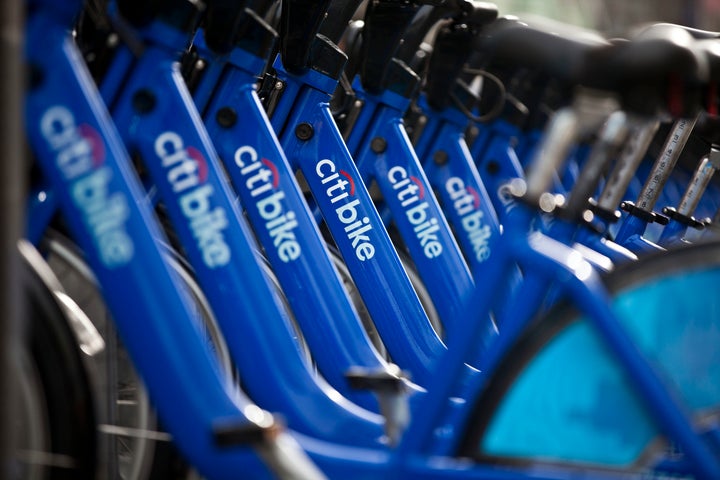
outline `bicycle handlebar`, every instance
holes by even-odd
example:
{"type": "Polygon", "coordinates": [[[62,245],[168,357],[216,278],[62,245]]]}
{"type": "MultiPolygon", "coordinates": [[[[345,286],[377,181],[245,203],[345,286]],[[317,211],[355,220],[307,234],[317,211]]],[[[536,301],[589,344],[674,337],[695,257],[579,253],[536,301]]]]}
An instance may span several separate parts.
{"type": "Polygon", "coordinates": [[[495,20],[497,16],[497,7],[492,4],[477,2],[472,2],[470,11],[460,19],[454,21],[442,27],[436,37],[428,70],[426,90],[428,103],[434,108],[441,110],[449,105],[450,97],[446,92],[451,91],[460,74],[463,67],[473,51],[473,44],[482,26],[495,20]]]}
{"type": "Polygon", "coordinates": [[[395,57],[410,65],[423,40],[432,27],[440,20],[451,17],[455,15],[461,15],[470,3],[464,0],[451,0],[437,5],[428,4],[423,6],[419,9],[409,27],[406,29],[402,44],[398,48],[395,57]]]}
{"type": "Polygon", "coordinates": [[[288,72],[293,73],[303,72],[307,68],[311,49],[317,33],[330,5],[330,0],[282,0],[282,8],[280,22],[280,49],[283,65],[288,72]]]}
{"type": "Polygon", "coordinates": [[[205,40],[209,48],[218,53],[226,53],[233,47],[234,41],[241,24],[246,17],[245,10],[246,1],[242,0],[209,0],[208,5],[204,20],[205,32],[205,40]]]}
{"type": "Polygon", "coordinates": [[[150,0],[146,2],[138,2],[134,0],[116,0],[118,9],[123,18],[136,27],[142,27],[159,17],[164,21],[185,32],[192,32],[196,27],[201,15],[205,8],[205,3],[199,0],[150,0]]]}
{"type": "MultiPolygon", "coordinates": [[[[326,37],[335,44],[338,44],[348,26],[350,21],[362,2],[362,0],[334,0],[330,5],[327,13],[327,17],[320,25],[318,33],[326,37]]],[[[368,8],[374,3],[370,1],[368,8]]]]}
{"type": "Polygon", "coordinates": [[[390,62],[402,40],[406,29],[420,7],[418,2],[399,0],[384,0],[369,3],[366,12],[362,38],[362,51],[360,69],[361,80],[364,88],[370,92],[378,92],[384,88],[390,62]]]}

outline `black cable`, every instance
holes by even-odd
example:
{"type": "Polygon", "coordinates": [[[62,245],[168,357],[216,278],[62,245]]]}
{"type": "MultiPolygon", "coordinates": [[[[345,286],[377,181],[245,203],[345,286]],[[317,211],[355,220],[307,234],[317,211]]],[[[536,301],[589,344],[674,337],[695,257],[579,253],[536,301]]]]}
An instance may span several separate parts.
{"type": "Polygon", "coordinates": [[[467,117],[473,122],[484,123],[492,120],[502,113],[506,101],[510,101],[517,107],[527,109],[521,102],[508,93],[503,82],[496,76],[484,70],[478,69],[464,69],[463,72],[488,79],[495,83],[499,91],[498,99],[490,110],[486,113],[478,116],[473,113],[457,96],[454,92],[450,92],[450,97],[454,105],[467,117]]]}

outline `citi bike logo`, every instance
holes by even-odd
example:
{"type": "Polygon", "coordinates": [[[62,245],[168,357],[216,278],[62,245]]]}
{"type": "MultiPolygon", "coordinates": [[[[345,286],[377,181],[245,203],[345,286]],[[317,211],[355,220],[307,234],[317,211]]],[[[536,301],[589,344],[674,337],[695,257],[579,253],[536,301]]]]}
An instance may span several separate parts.
{"type": "Polygon", "coordinates": [[[285,195],[282,190],[277,191],[279,184],[279,173],[275,164],[267,158],[259,158],[256,150],[250,146],[242,146],[235,151],[234,160],[245,180],[243,187],[249,191],[251,196],[255,201],[255,206],[265,222],[265,227],[273,241],[273,245],[282,261],[287,263],[298,258],[301,253],[301,248],[293,231],[297,227],[296,214],[292,210],[286,211],[283,205],[285,195]]]}
{"type": "Polygon", "coordinates": [[[332,205],[339,204],[335,209],[335,213],[340,222],[344,224],[344,230],[355,252],[356,257],[361,261],[369,260],[374,256],[375,248],[368,233],[372,229],[367,216],[359,217],[357,208],[360,204],[359,199],[353,198],[355,191],[355,182],[349,173],[343,170],[337,170],[335,163],[328,159],[322,159],[316,165],[316,175],[320,178],[323,185],[327,185],[326,193],[332,205]]]}
{"type": "Polygon", "coordinates": [[[491,251],[489,247],[488,241],[492,233],[489,225],[485,224],[483,220],[484,216],[483,211],[479,209],[480,205],[480,197],[477,191],[473,188],[464,184],[463,180],[457,177],[450,177],[445,184],[445,188],[452,201],[454,210],[461,219],[461,226],[462,230],[471,243],[475,257],[480,262],[485,261],[490,255],[491,251]]]}
{"type": "Polygon", "coordinates": [[[210,268],[225,266],[230,262],[231,251],[224,238],[223,231],[228,225],[227,215],[223,207],[212,208],[211,201],[214,191],[212,186],[206,183],[208,172],[207,161],[197,149],[185,146],[182,138],[175,132],[167,131],[158,136],[154,144],[154,149],[166,171],[166,177],[177,197],[182,212],[188,221],[194,238],[202,255],[203,262],[210,268]]]}
{"type": "Polygon", "coordinates": [[[415,235],[423,249],[424,255],[428,258],[435,258],[442,254],[443,247],[438,238],[437,233],[440,229],[437,218],[432,217],[428,218],[429,203],[424,200],[425,193],[424,188],[419,179],[408,174],[406,170],[399,166],[394,166],[388,170],[388,179],[396,193],[397,197],[405,211],[408,221],[412,224],[415,235]]]}
{"type": "Polygon", "coordinates": [[[45,111],[40,120],[40,129],[43,136],[56,155],[55,162],[64,177],[69,183],[69,191],[73,202],[80,209],[98,250],[101,262],[108,268],[122,266],[132,259],[134,252],[134,245],[127,231],[126,222],[129,216],[128,199],[120,192],[109,192],[109,185],[112,178],[112,170],[104,164],[106,152],[102,137],[92,126],[85,124],[77,125],[72,112],[64,106],[54,106],[45,111]]]}

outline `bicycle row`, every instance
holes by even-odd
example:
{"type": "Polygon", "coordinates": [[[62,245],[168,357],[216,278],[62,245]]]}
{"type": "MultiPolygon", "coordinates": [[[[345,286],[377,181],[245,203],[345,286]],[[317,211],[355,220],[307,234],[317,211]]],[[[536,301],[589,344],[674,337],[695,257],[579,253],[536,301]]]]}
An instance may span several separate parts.
{"type": "MultiPolygon", "coordinates": [[[[49,335],[52,346],[32,351],[36,366],[23,369],[25,424],[47,416],[54,428],[38,427],[21,451],[42,451],[51,462],[18,460],[19,476],[159,478],[160,454],[170,438],[188,464],[204,477],[361,478],[437,477],[512,478],[720,476],[716,418],[720,383],[717,305],[718,250],[710,217],[718,210],[716,127],[718,65],[717,34],[666,24],[644,26],[621,40],[556,24],[500,17],[494,4],[478,2],[240,1],[60,2],[28,1],[26,52],[28,71],[25,123],[34,161],[27,212],[27,241],[22,248],[34,295],[52,299],[44,316],[65,333],[49,335]],[[50,385],[57,364],[72,380],[50,385]],[[655,138],[658,161],[648,162],[655,138]],[[685,144],[704,150],[694,157],[685,144]],[[66,406],[69,388],[77,400],[66,406]]],[[[52,330],[40,321],[30,337],[38,342],[52,330]]]]}

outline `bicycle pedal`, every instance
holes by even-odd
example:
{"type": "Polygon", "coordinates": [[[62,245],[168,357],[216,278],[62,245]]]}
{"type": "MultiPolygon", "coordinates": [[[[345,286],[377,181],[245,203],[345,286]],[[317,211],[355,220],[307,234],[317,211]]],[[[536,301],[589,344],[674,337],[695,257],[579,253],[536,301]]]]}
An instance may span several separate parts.
{"type": "Polygon", "coordinates": [[[410,378],[407,373],[398,368],[373,370],[359,367],[354,367],[346,372],[345,376],[352,388],[358,390],[367,390],[380,393],[400,393],[404,391],[405,387],[405,381],[410,378]]]}
{"type": "Polygon", "coordinates": [[[267,442],[275,438],[284,428],[283,424],[269,414],[265,415],[269,418],[258,423],[243,421],[240,424],[235,421],[221,421],[213,427],[213,435],[215,444],[219,447],[226,447],[242,445],[255,445],[267,442]]]}

